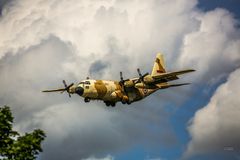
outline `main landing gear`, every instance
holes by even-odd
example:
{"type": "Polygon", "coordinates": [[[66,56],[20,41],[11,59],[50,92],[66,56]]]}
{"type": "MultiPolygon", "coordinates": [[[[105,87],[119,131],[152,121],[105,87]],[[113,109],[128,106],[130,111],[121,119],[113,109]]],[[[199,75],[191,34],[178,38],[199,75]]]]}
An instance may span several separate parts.
{"type": "Polygon", "coordinates": [[[90,103],[90,98],[86,97],[85,99],[84,97],[84,102],[88,103],[89,101],[90,103]]]}
{"type": "Polygon", "coordinates": [[[132,103],[128,101],[122,101],[121,100],[122,104],[126,104],[130,105],[132,103]]]}
{"type": "Polygon", "coordinates": [[[107,105],[106,106],[110,107],[109,106],[115,107],[116,102],[115,104],[115,102],[105,101],[103,102],[107,105]]]}

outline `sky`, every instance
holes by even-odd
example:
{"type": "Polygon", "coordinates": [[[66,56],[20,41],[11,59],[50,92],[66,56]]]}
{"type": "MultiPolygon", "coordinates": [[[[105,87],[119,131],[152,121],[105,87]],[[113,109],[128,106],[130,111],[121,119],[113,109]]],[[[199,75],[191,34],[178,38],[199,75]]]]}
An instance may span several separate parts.
{"type": "Polygon", "coordinates": [[[11,107],[14,117],[14,128],[22,133],[29,132],[38,127],[46,132],[47,137],[43,143],[43,152],[38,156],[39,160],[55,159],[62,160],[66,159],[79,160],[118,160],[127,159],[166,160],[191,159],[189,160],[231,159],[236,160],[240,158],[240,98],[240,27],[239,0],[148,0],[93,0],[89,1],[77,0],[9,0],[0,0],[0,106],[7,105],[11,107]],[[150,72],[157,52],[164,53],[167,71],[172,71],[193,68],[196,72],[182,76],[177,82],[190,82],[192,85],[161,90],[141,101],[134,103],[129,106],[118,103],[115,108],[107,108],[102,101],[92,101],[86,104],[81,97],[74,95],[70,98],[65,94],[52,94],[40,93],[45,89],[62,87],[62,79],[66,80],[68,84],[77,83],[85,78],[118,80],[120,70],[126,79],[137,76],[136,68],[140,68],[144,72],[150,72]]]}

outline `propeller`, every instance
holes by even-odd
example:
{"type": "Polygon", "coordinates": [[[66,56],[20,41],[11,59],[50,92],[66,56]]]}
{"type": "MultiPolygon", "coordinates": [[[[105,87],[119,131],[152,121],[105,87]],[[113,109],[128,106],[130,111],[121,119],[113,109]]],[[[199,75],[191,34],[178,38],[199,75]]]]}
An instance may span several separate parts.
{"type": "Polygon", "coordinates": [[[121,71],[120,72],[120,79],[119,83],[123,88],[124,92],[126,92],[126,88],[125,87],[124,82],[130,80],[128,79],[124,80],[123,77],[123,75],[121,71]]]}
{"type": "Polygon", "coordinates": [[[143,75],[142,76],[141,72],[139,68],[137,68],[137,71],[139,75],[139,78],[137,82],[141,82],[144,83],[144,77],[148,75],[149,73],[148,72],[143,75]]]}
{"type": "Polygon", "coordinates": [[[70,98],[71,96],[69,92],[69,88],[75,84],[73,83],[72,83],[69,85],[67,85],[65,80],[63,80],[63,82],[65,89],[62,91],[60,92],[63,93],[65,91],[67,91],[70,98]]]}
{"type": "Polygon", "coordinates": [[[120,83],[123,84],[124,84],[123,75],[121,71],[120,72],[120,83]]]}
{"type": "Polygon", "coordinates": [[[63,83],[65,88],[56,89],[52,90],[45,90],[41,92],[57,92],[64,93],[62,92],[67,91],[69,95],[70,98],[71,96],[69,91],[70,87],[74,85],[74,83],[72,83],[69,85],[67,85],[65,80],[63,80],[63,83]]]}
{"type": "MultiPolygon", "coordinates": [[[[141,73],[140,69],[138,68],[137,67],[137,71],[139,75],[139,79],[135,82],[134,81],[135,84],[140,82],[144,83],[144,77],[150,74],[148,72],[143,75],[141,73]]],[[[124,80],[123,77],[123,75],[121,71],[120,74],[120,79],[119,83],[122,87],[123,86],[125,92],[125,87],[124,82],[130,80],[128,79],[124,80]]]]}

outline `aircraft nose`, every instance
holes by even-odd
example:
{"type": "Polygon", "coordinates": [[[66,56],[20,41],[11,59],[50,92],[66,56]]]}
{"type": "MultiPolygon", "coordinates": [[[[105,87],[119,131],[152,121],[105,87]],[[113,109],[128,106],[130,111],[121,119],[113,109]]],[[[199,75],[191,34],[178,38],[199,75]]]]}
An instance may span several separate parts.
{"type": "Polygon", "coordinates": [[[81,87],[77,87],[75,91],[79,96],[83,95],[84,89],[81,87]]]}

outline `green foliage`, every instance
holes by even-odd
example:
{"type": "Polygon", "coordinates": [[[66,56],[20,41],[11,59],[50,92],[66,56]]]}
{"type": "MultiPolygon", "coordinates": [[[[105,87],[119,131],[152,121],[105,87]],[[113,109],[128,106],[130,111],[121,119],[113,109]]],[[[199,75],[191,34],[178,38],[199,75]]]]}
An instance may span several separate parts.
{"type": "Polygon", "coordinates": [[[18,132],[12,130],[13,117],[10,108],[7,106],[3,106],[5,107],[0,107],[0,156],[2,156],[2,159],[7,160],[34,160],[39,153],[40,152],[42,152],[41,143],[44,139],[46,137],[44,132],[42,130],[38,129],[35,130],[31,133],[26,133],[25,135],[21,136],[20,136],[18,132]]]}

